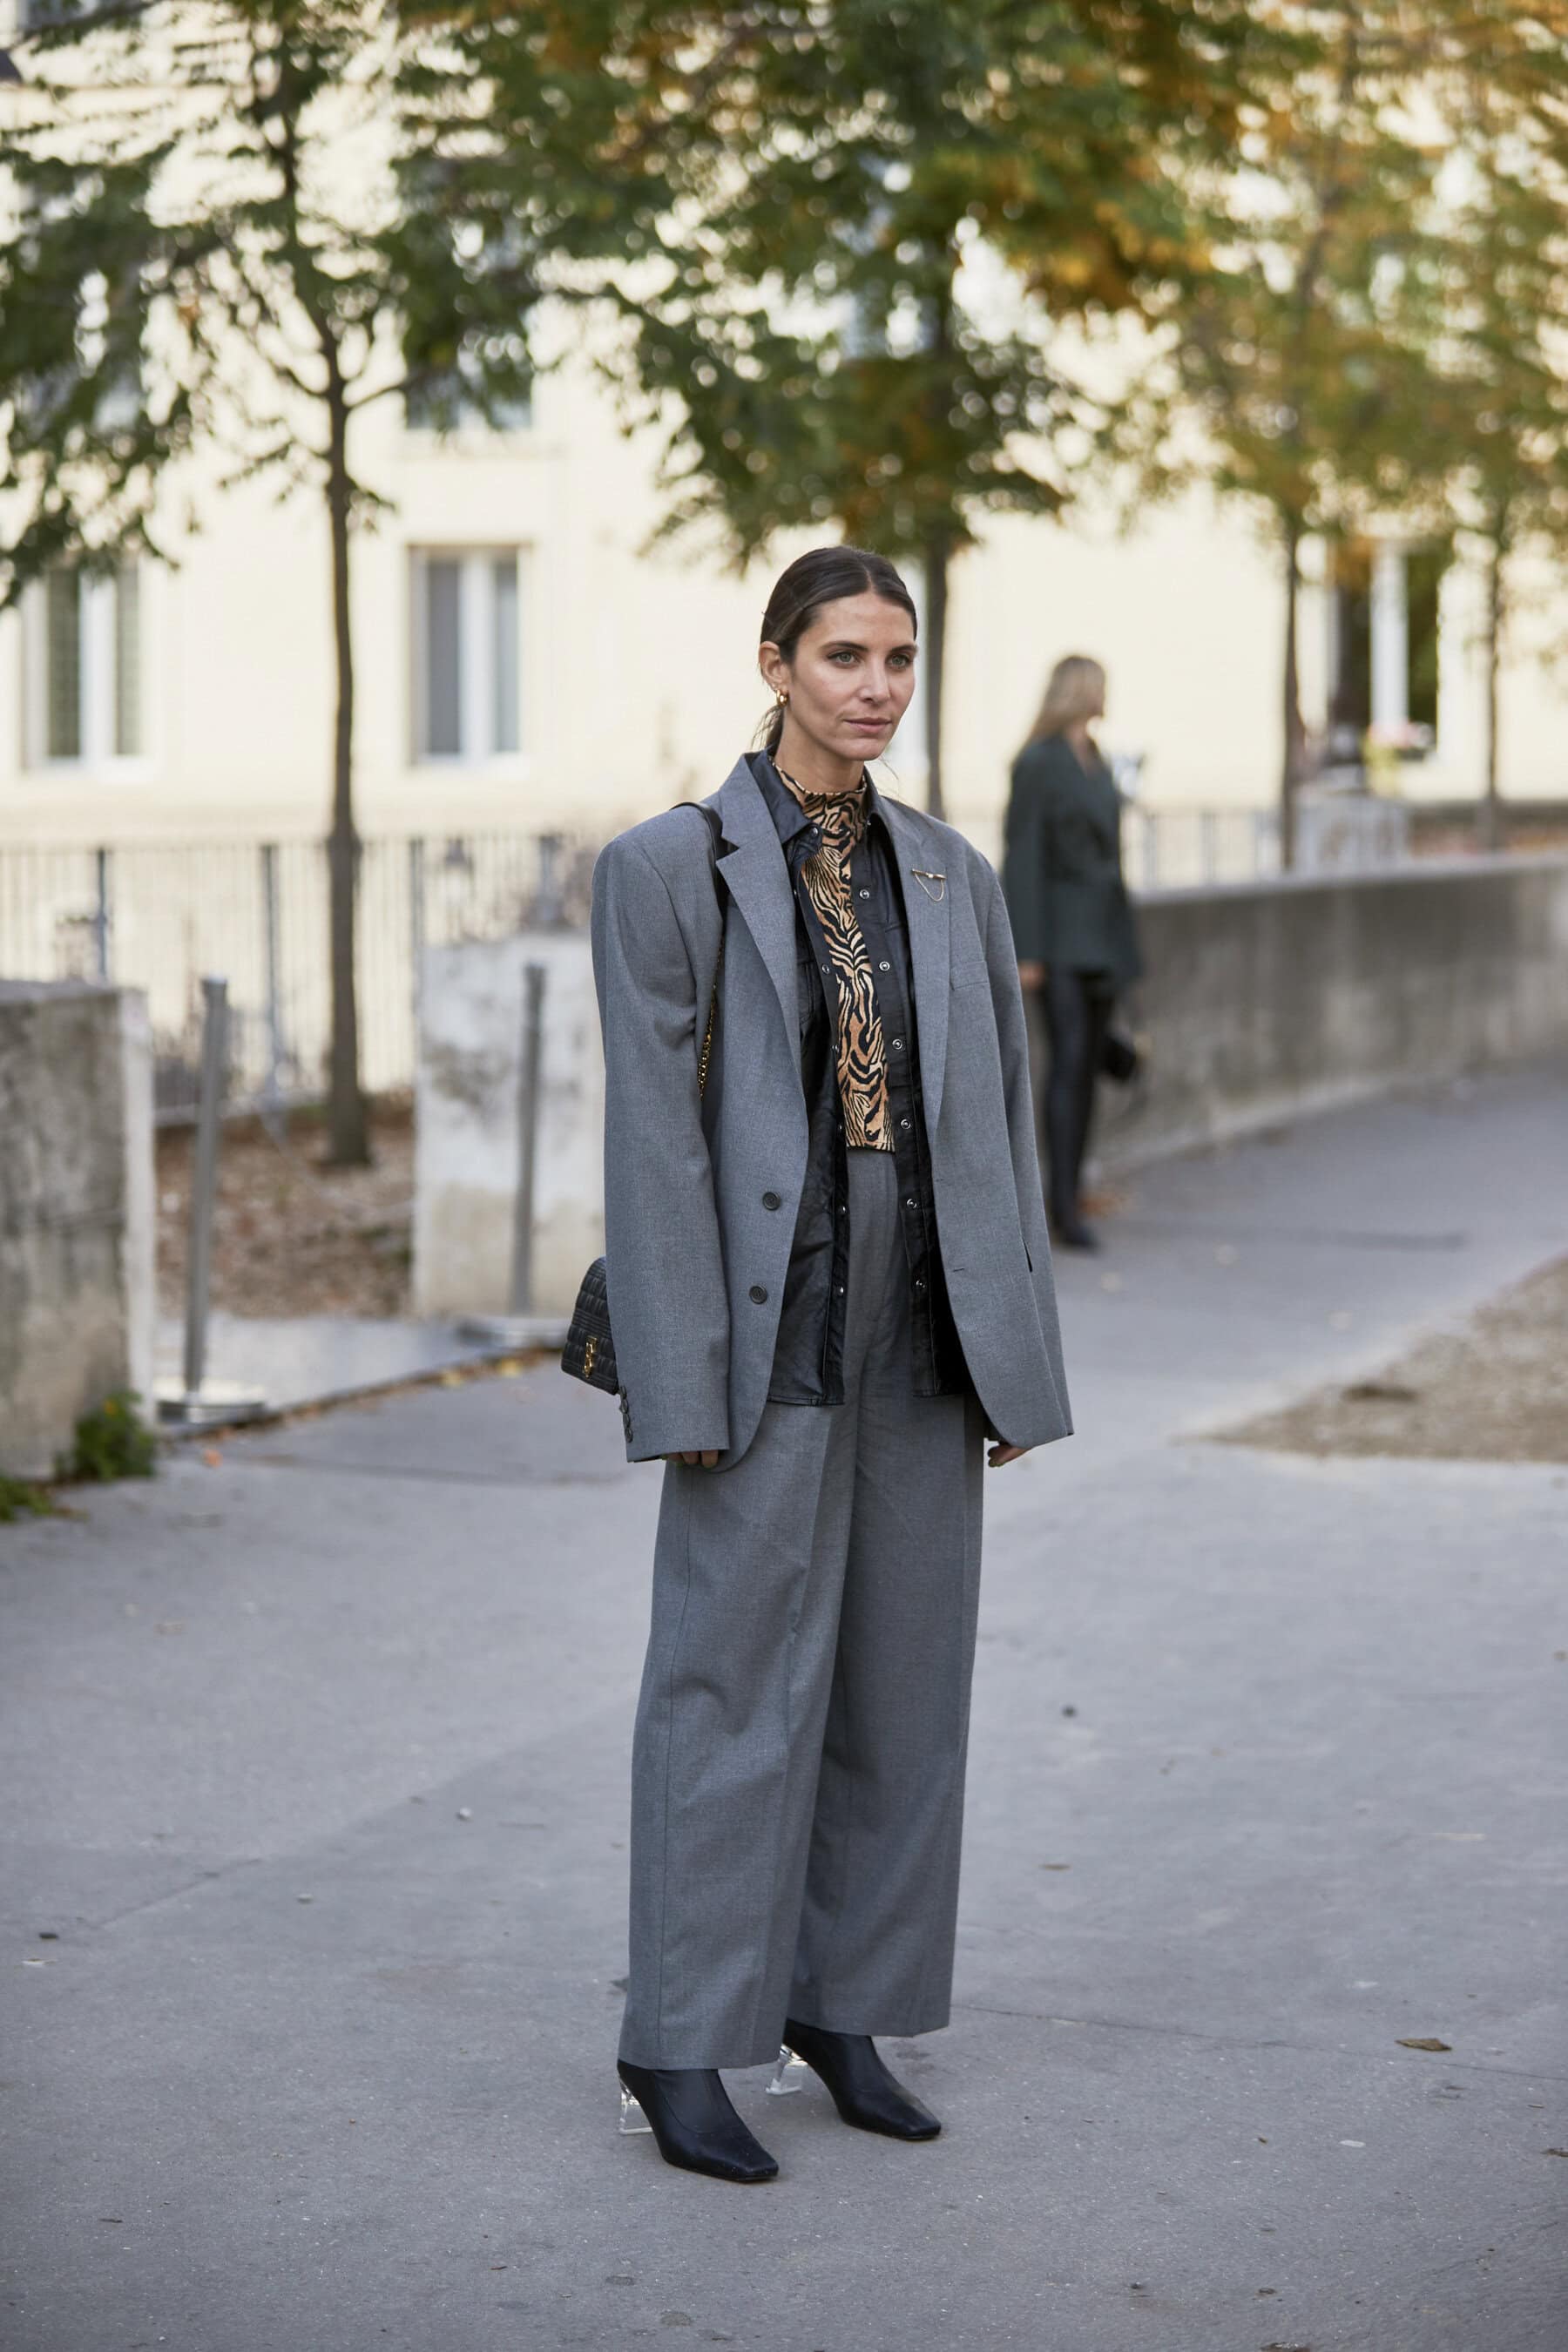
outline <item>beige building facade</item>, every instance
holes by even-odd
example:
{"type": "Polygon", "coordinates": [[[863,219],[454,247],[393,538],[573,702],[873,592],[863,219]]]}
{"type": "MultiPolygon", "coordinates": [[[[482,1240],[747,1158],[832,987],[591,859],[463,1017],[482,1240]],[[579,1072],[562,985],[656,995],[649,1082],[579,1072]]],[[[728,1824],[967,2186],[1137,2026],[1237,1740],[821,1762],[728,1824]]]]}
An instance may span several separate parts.
{"type": "MultiPolygon", "coordinates": [[[[761,714],[754,643],[773,564],[739,578],[698,546],[648,548],[660,516],[652,439],[621,433],[611,401],[589,373],[568,366],[541,378],[531,415],[500,431],[474,424],[442,440],[384,400],[360,422],[356,466],[390,508],[353,545],[357,808],[367,836],[555,830],[587,840],[719,783],[761,714]]],[[[279,504],[266,486],[223,490],[216,457],[168,479],[161,530],[172,564],[144,560],[112,583],[54,579],[0,620],[0,844],[310,838],[326,822],[333,689],[325,509],[308,491],[279,504]]],[[[1272,554],[1244,512],[1194,495],[1122,529],[1082,512],[1069,524],[997,519],[955,570],[949,644],[948,811],[990,853],[996,849],[1009,762],[1053,660],[1068,650],[1097,654],[1110,670],[1110,749],[1143,755],[1140,792],[1150,807],[1261,808],[1270,801],[1278,764],[1281,592],[1272,554]]],[[[1424,607],[1412,590],[1420,564],[1392,537],[1367,550],[1363,587],[1351,601],[1319,577],[1303,602],[1302,651],[1308,719],[1320,725],[1348,687],[1386,733],[1400,733],[1425,696],[1426,750],[1397,771],[1412,798],[1467,798],[1485,772],[1479,579],[1455,562],[1424,607]]],[[[1567,681],[1544,662],[1563,615],[1545,589],[1525,605],[1503,681],[1502,784],[1520,799],[1568,793],[1567,681]]],[[[926,766],[918,723],[894,749],[890,788],[921,799],[926,766]]]]}

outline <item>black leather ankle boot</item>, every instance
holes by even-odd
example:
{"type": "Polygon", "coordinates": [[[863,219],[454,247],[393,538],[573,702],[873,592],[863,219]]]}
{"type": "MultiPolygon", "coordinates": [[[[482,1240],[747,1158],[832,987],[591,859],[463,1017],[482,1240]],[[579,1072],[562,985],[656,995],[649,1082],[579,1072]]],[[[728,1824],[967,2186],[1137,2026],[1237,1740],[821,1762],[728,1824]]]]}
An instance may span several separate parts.
{"type": "Polygon", "coordinates": [[[717,2070],[648,2069],[620,2062],[617,2071],[622,2084],[640,2105],[666,2163],[736,2184],[763,2182],[777,2177],[778,2164],[752,2136],[732,2106],[717,2070]]]}
{"type": "Polygon", "coordinates": [[[1052,1239],[1062,1248],[1089,1253],[1099,1252],[1101,1246],[1098,1234],[1085,1220],[1076,1206],[1050,1210],[1048,1213],[1048,1225],[1052,1239]]]}
{"type": "Polygon", "coordinates": [[[786,2019],[783,2041],[822,2078],[845,2121],[858,2127],[906,2141],[928,2140],[939,2135],[942,2123],[907,2091],[885,2065],[869,2035],[847,2035],[786,2019]]]}

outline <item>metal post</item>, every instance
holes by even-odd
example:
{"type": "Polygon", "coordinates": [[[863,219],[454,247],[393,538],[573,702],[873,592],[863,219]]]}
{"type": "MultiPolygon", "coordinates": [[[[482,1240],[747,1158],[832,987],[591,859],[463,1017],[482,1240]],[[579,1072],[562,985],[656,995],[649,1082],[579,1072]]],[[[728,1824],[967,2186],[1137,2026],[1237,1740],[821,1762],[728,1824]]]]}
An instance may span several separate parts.
{"type": "Polygon", "coordinates": [[[547,972],[544,964],[533,961],[525,964],[519,1096],[519,1168],[515,1197],[510,1308],[513,1316],[525,1317],[531,1313],[533,1229],[537,1136],[542,1041],[542,1013],[547,972]]]}
{"type": "Polygon", "coordinates": [[[562,915],[559,872],[563,836],[557,833],[543,833],[537,836],[539,877],[533,919],[540,927],[553,927],[561,922],[562,915]]]}
{"type": "Polygon", "coordinates": [[[1216,811],[1204,810],[1200,816],[1200,845],[1201,878],[1205,884],[1213,884],[1218,877],[1218,818],[1216,811]]]}
{"type": "Polygon", "coordinates": [[[422,969],[426,938],[425,842],[421,839],[413,839],[408,844],[409,938],[412,970],[411,991],[416,1038],[416,1063],[417,1058],[422,986],[422,969]]]}
{"type": "Polygon", "coordinates": [[[227,1026],[227,982],[223,977],[203,977],[204,1017],[201,1076],[192,1186],[184,1361],[184,1388],[187,1400],[198,1396],[203,1385],[210,1297],[211,1237],[216,1191],[219,1122],[225,1075],[227,1026]]]}
{"type": "Polygon", "coordinates": [[[282,1072],[285,1056],[282,1020],[280,978],[280,922],[277,846],[264,844],[260,850],[263,898],[264,948],[268,1065],[263,1100],[263,1122],[275,1139],[281,1134],[282,1072]]]}
{"type": "Polygon", "coordinates": [[[216,1200],[220,1119],[226,1076],[228,1015],[226,978],[205,976],[201,982],[204,1000],[202,1061],[191,1195],[183,1377],[157,1381],[160,1417],[193,1430],[255,1421],[268,1409],[265,1391],[227,1381],[208,1381],[205,1373],[213,1223],[216,1200]]]}
{"type": "Polygon", "coordinates": [[[111,863],[110,850],[100,847],[95,854],[96,887],[96,903],[94,919],[96,977],[101,982],[108,983],[111,975],[110,937],[112,915],[111,894],[111,863]]]}

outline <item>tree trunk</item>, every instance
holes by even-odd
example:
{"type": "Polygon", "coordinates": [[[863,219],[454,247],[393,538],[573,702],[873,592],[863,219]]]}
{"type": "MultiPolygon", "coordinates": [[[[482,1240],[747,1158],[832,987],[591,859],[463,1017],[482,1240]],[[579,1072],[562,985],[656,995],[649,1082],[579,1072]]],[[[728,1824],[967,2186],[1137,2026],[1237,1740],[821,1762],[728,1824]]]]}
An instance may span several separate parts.
{"type": "Polygon", "coordinates": [[[1299,517],[1288,514],[1284,519],[1286,602],[1282,688],[1282,749],[1279,803],[1280,860],[1283,870],[1292,870],[1297,863],[1297,794],[1304,772],[1306,733],[1300,709],[1299,663],[1300,552],[1302,532],[1299,517]]]}
{"type": "Polygon", "coordinates": [[[951,539],[947,532],[936,530],[928,538],[925,553],[925,644],[923,649],[925,728],[928,759],[928,810],[937,817],[944,815],[942,747],[944,667],[951,539]]]}
{"type": "Polygon", "coordinates": [[[1486,661],[1485,734],[1486,751],[1485,792],[1479,814],[1478,835],[1479,847],[1486,852],[1496,852],[1505,847],[1505,832],[1499,781],[1499,678],[1505,614],[1503,569],[1504,554],[1502,530],[1495,530],[1489,550],[1487,624],[1485,643],[1486,661]]]}
{"type": "Polygon", "coordinates": [[[329,1164],[363,1167],[371,1158],[365,1105],[360,1083],[355,958],[358,845],[353,803],[353,664],[350,594],[351,489],[347,461],[348,410],[334,353],[329,353],[329,436],[327,497],[331,531],[336,691],[333,746],[332,820],[328,844],[331,1022],[329,1096],[329,1164]]]}

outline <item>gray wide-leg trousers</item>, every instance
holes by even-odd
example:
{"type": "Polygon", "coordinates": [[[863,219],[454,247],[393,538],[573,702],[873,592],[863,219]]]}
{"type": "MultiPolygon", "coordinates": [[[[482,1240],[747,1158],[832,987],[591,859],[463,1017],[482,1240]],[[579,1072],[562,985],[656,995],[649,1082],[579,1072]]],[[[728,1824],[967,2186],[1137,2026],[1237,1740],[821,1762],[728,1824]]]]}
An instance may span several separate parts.
{"type": "Polygon", "coordinates": [[[634,1742],[629,1983],[620,2055],[631,2063],[665,2068],[742,2067],[773,2057],[786,2014],[839,2032],[911,2036],[948,2022],[980,1559],[984,1423],[974,1399],[914,1394],[900,1198],[892,1154],[852,1150],[845,1403],[823,1409],[769,1402],[754,1442],[732,1471],[668,1466],[656,1549],[652,1623],[634,1742]]]}

